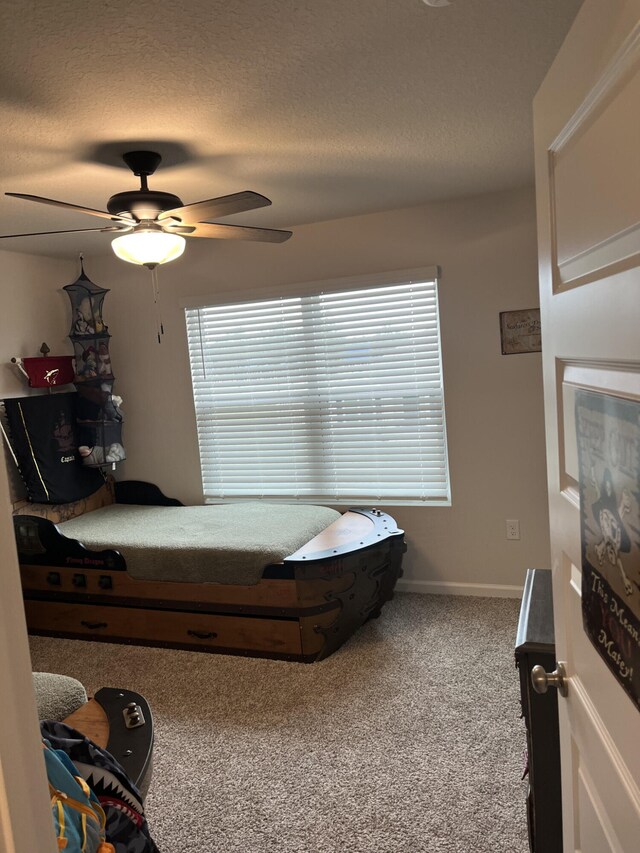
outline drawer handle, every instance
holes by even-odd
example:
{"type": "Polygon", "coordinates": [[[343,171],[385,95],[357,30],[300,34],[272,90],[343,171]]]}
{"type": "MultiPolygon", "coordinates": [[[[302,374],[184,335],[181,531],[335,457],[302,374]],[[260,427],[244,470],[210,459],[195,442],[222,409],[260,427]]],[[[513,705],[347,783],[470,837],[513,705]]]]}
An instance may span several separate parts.
{"type": "Polygon", "coordinates": [[[193,636],[199,639],[210,639],[215,638],[218,636],[216,632],[212,632],[193,630],[188,630],[187,633],[188,635],[193,636]]]}
{"type": "Polygon", "coordinates": [[[99,622],[81,621],[81,625],[89,629],[93,630],[101,628],[106,628],[108,623],[103,622],[99,622]]]}

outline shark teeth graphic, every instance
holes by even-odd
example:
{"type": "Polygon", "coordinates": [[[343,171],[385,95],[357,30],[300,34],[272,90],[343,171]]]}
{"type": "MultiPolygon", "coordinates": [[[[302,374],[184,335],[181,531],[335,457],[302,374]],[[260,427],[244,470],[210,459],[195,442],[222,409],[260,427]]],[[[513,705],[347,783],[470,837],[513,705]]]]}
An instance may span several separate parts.
{"type": "Polygon", "coordinates": [[[131,792],[124,788],[117,778],[109,770],[93,765],[87,765],[80,762],[74,762],[80,774],[94,791],[99,798],[115,798],[124,802],[140,815],[143,815],[143,807],[141,803],[131,792]]]}
{"type": "Polygon", "coordinates": [[[122,801],[107,797],[100,797],[99,800],[103,808],[108,807],[114,808],[125,815],[128,819],[139,827],[143,824],[143,817],[124,803],[122,801]]]}

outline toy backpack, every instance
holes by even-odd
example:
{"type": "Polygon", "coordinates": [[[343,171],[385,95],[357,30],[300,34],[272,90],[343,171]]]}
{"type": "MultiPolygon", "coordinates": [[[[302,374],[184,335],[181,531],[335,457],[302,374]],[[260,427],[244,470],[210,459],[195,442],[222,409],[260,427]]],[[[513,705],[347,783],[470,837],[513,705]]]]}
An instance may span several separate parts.
{"type": "MultiPolygon", "coordinates": [[[[143,806],[143,798],[141,793],[115,758],[81,733],[61,722],[49,720],[40,722],[41,735],[52,747],[72,763],[74,774],[79,774],[81,781],[88,785],[105,814],[105,836],[110,845],[103,849],[118,853],[160,853],[150,834],[143,806]]],[[[104,852],[99,846],[97,851],[104,852]]],[[[88,847],[87,851],[94,850],[88,847]]]]}
{"type": "Polygon", "coordinates": [[[53,821],[59,850],[64,850],[68,853],[114,853],[114,847],[105,841],[106,816],[97,798],[83,779],[77,775],[77,770],[66,754],[59,750],[54,750],[47,741],[43,740],[44,754],[50,792],[53,821]]]}

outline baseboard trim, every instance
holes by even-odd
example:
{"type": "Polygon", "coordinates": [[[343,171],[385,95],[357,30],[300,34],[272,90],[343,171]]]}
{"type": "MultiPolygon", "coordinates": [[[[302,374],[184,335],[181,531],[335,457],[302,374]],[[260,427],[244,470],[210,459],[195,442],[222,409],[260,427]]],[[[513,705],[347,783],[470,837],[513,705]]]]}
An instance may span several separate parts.
{"type": "Polygon", "coordinates": [[[430,594],[472,596],[499,598],[514,598],[518,599],[522,598],[523,587],[515,585],[469,583],[456,582],[422,581],[400,579],[397,583],[396,588],[399,592],[410,592],[422,594],[430,594]]]}

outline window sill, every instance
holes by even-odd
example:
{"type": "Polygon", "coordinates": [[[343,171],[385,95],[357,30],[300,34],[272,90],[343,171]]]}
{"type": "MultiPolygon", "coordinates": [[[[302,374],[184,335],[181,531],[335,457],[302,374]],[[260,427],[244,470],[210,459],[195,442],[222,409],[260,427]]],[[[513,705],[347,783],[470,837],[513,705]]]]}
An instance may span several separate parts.
{"type": "Polygon", "coordinates": [[[386,507],[399,506],[449,507],[453,504],[450,499],[427,499],[423,500],[417,499],[358,498],[339,500],[333,499],[328,496],[305,497],[301,498],[293,496],[258,496],[236,497],[210,497],[204,496],[204,503],[208,505],[236,503],[258,502],[263,501],[271,503],[299,504],[335,506],[348,506],[352,507],[363,506],[367,507],[372,506],[386,507]]]}

